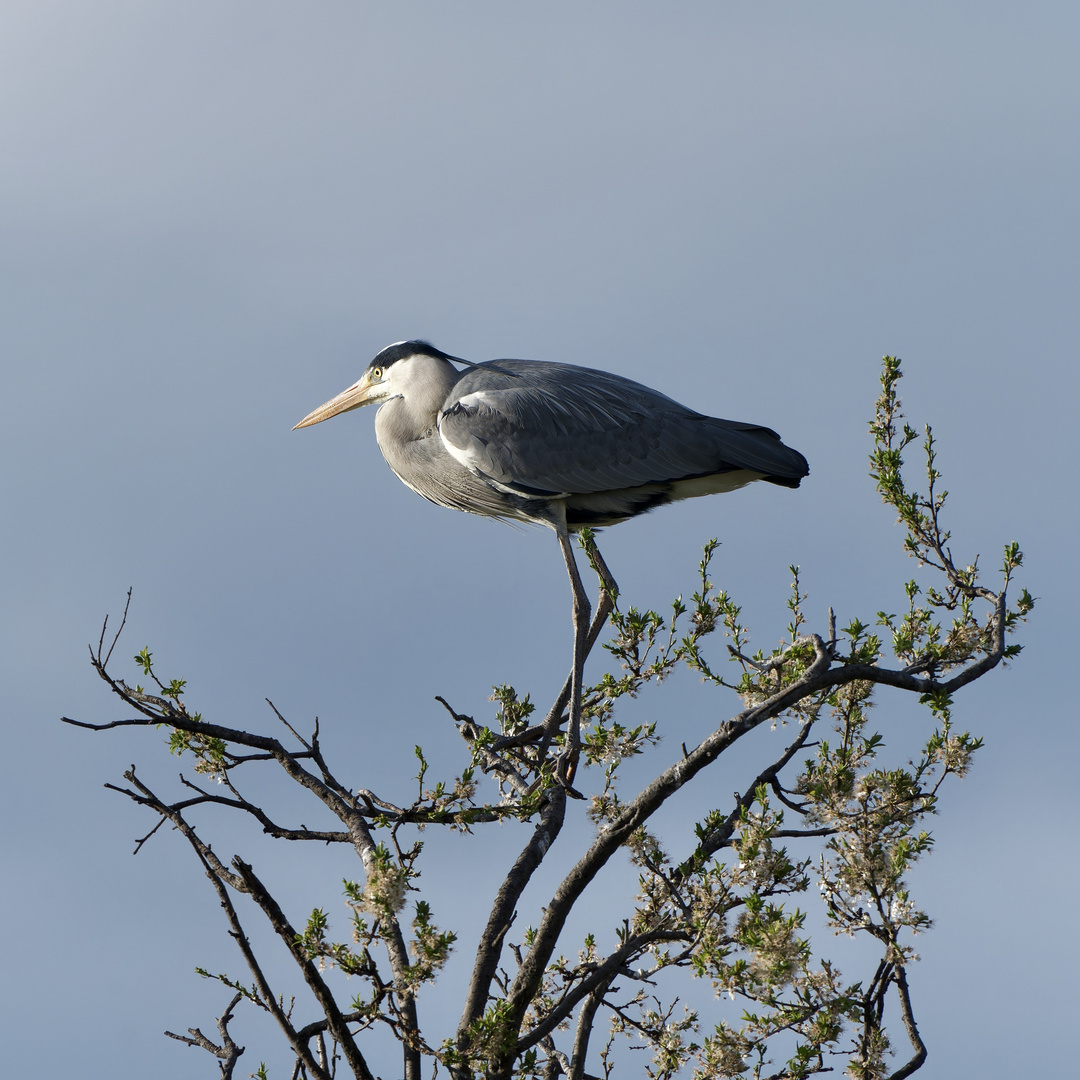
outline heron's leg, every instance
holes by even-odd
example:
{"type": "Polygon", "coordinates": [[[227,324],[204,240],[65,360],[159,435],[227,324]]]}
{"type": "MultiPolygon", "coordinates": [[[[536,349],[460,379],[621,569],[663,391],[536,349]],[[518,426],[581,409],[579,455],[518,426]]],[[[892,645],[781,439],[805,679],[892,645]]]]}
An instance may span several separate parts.
{"type": "MultiPolygon", "coordinates": [[[[587,633],[583,662],[588,658],[615,605],[618,588],[596,545],[593,541],[586,549],[601,581],[601,587],[596,609],[587,633]]],[[[560,718],[570,699],[572,684],[572,673],[567,678],[559,694],[542,724],[525,732],[519,737],[523,743],[545,736],[547,744],[558,727],[560,718]]]]}
{"type": "Polygon", "coordinates": [[[556,764],[556,778],[563,787],[570,788],[575,774],[580,750],[580,728],[583,670],[587,648],[591,607],[589,599],[581,579],[565,522],[561,520],[556,526],[556,532],[570,579],[573,596],[573,607],[574,644],[569,707],[569,721],[565,747],[556,764]]]}
{"type": "Polygon", "coordinates": [[[583,536],[581,543],[587,553],[591,564],[602,582],[598,606],[597,617],[604,609],[604,618],[602,622],[596,619],[590,630],[589,646],[590,650],[607,617],[614,608],[618,595],[618,587],[590,531],[583,536]]]}
{"type": "MultiPolygon", "coordinates": [[[[497,752],[508,748],[540,744],[539,752],[541,759],[545,756],[553,738],[561,726],[561,719],[571,699],[574,675],[572,671],[567,677],[560,691],[543,721],[514,735],[505,735],[495,740],[491,749],[497,752]]],[[[598,601],[587,633],[581,667],[590,654],[616,604],[618,587],[594,540],[583,537],[582,542],[592,565],[600,578],[601,586],[598,601]]],[[[557,531],[557,527],[552,523],[553,530],[557,531]]]]}
{"type": "MultiPolygon", "coordinates": [[[[587,632],[580,665],[574,666],[583,679],[583,666],[616,604],[618,587],[593,538],[590,529],[581,536],[581,545],[584,549],[592,567],[599,577],[601,585],[595,612],[587,632]]],[[[542,726],[545,734],[545,749],[559,725],[559,720],[571,697],[573,677],[573,671],[565,683],[542,726]]]]}
{"type": "MultiPolygon", "coordinates": [[[[514,735],[499,737],[491,747],[495,752],[511,747],[531,745],[543,740],[542,754],[545,752],[560,725],[560,719],[567,707],[572,693],[572,672],[566,679],[559,693],[543,721],[514,735]]],[[[618,592],[617,585],[594,543],[590,553],[602,583],[598,603],[588,630],[585,648],[585,660],[589,656],[614,607],[618,592]]]]}

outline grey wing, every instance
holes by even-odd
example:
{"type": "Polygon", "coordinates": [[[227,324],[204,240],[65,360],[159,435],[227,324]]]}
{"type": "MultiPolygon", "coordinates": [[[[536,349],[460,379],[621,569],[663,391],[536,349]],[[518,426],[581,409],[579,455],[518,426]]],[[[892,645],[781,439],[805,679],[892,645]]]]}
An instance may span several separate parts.
{"type": "Polygon", "coordinates": [[[463,465],[503,486],[529,496],[610,491],[746,468],[794,485],[808,471],[803,456],[780,443],[779,435],[767,428],[703,416],[644,386],[609,373],[562,364],[507,360],[481,365],[462,375],[439,415],[439,430],[448,451],[463,465]]]}

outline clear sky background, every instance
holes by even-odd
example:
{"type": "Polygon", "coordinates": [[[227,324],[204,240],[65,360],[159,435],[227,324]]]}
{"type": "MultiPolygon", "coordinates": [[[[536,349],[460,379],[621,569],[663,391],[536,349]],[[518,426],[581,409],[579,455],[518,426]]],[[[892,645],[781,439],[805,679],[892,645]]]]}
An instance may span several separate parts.
{"type": "MultiPolygon", "coordinates": [[[[440,510],[411,495],[381,462],[367,411],[293,434],[296,420],[349,384],[387,342],[418,336],[474,361],[513,355],[600,366],[643,381],[704,412],[771,425],[809,458],[813,473],[797,493],[764,486],[671,508],[607,532],[602,546],[628,602],[657,607],[690,590],[702,542],[720,537],[714,577],[742,601],[756,644],[768,649],[784,630],[788,564],[800,563],[818,628],[830,603],[843,621],[901,607],[900,583],[914,571],[866,475],[867,427],[882,353],[901,354],[909,419],[934,423],[952,503],[955,552],[995,567],[1003,543],[1016,537],[1028,556],[1022,581],[1039,599],[1020,660],[963,693],[957,722],[988,739],[969,778],[945,792],[936,851],[911,882],[936,921],[910,977],[931,1058],[923,1077],[1058,1075],[1075,1056],[1077,714],[1074,681],[1080,24],[1076,3],[407,2],[8,0],[0,7],[0,676],[4,1059],[11,1076],[213,1076],[214,1064],[159,1033],[210,1024],[226,997],[193,975],[193,965],[240,972],[214,898],[181,838],[161,832],[137,859],[129,852],[153,820],[101,786],[133,762],[166,791],[178,772],[156,732],[86,733],[60,725],[61,714],[99,722],[123,716],[87,663],[86,644],[135,589],[120,661],[149,644],[167,675],[187,677],[192,706],[223,722],[272,730],[266,696],[301,726],[317,713],[352,782],[407,800],[417,741],[452,772],[462,756],[435,693],[483,719],[491,684],[507,681],[548,701],[569,660],[568,590],[554,538],[440,510]]],[[[214,834],[220,853],[256,856],[298,918],[318,902],[340,921],[338,855],[307,851],[296,864],[228,830],[214,834]]],[[[478,894],[517,834],[491,841],[492,867],[468,868],[466,843],[434,845],[431,875],[443,923],[469,931],[478,894]]],[[[657,767],[735,708],[685,677],[643,698],[633,716],[662,715],[670,735],[657,767]]],[[[901,760],[927,723],[915,704],[884,697],[876,720],[901,760]]],[[[244,1076],[265,1056],[280,1076],[286,1069],[248,1026],[244,1076]]],[[[723,765],[712,782],[724,800],[743,776],[723,765]]]]}

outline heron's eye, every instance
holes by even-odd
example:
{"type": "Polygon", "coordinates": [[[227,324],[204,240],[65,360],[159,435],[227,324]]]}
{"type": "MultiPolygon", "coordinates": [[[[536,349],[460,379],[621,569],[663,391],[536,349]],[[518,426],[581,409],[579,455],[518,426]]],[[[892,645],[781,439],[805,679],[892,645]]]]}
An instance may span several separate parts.
{"type": "Polygon", "coordinates": [[[383,369],[376,367],[371,370],[371,377],[373,381],[378,381],[382,379],[383,375],[383,369]]]}

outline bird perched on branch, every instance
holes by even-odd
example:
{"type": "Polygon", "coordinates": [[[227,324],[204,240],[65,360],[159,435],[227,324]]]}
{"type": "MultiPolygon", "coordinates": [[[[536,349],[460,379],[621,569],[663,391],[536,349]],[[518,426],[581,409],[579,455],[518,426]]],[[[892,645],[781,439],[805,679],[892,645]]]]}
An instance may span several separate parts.
{"type": "Polygon", "coordinates": [[[758,479],[794,489],[809,471],[805,458],[767,427],[704,416],[647,387],[612,373],[560,363],[507,359],[477,364],[452,356],[421,340],[391,344],[372,360],[358,382],[306,416],[296,427],[306,427],[367,404],[380,404],[375,423],[377,442],[390,468],[412,490],[439,505],[476,514],[546,525],[557,534],[573,590],[575,639],[570,699],[570,725],[558,775],[568,787],[576,765],[579,740],[581,685],[590,607],[567,534],[580,528],[612,525],[675,500],[734,490],[758,479]]]}

